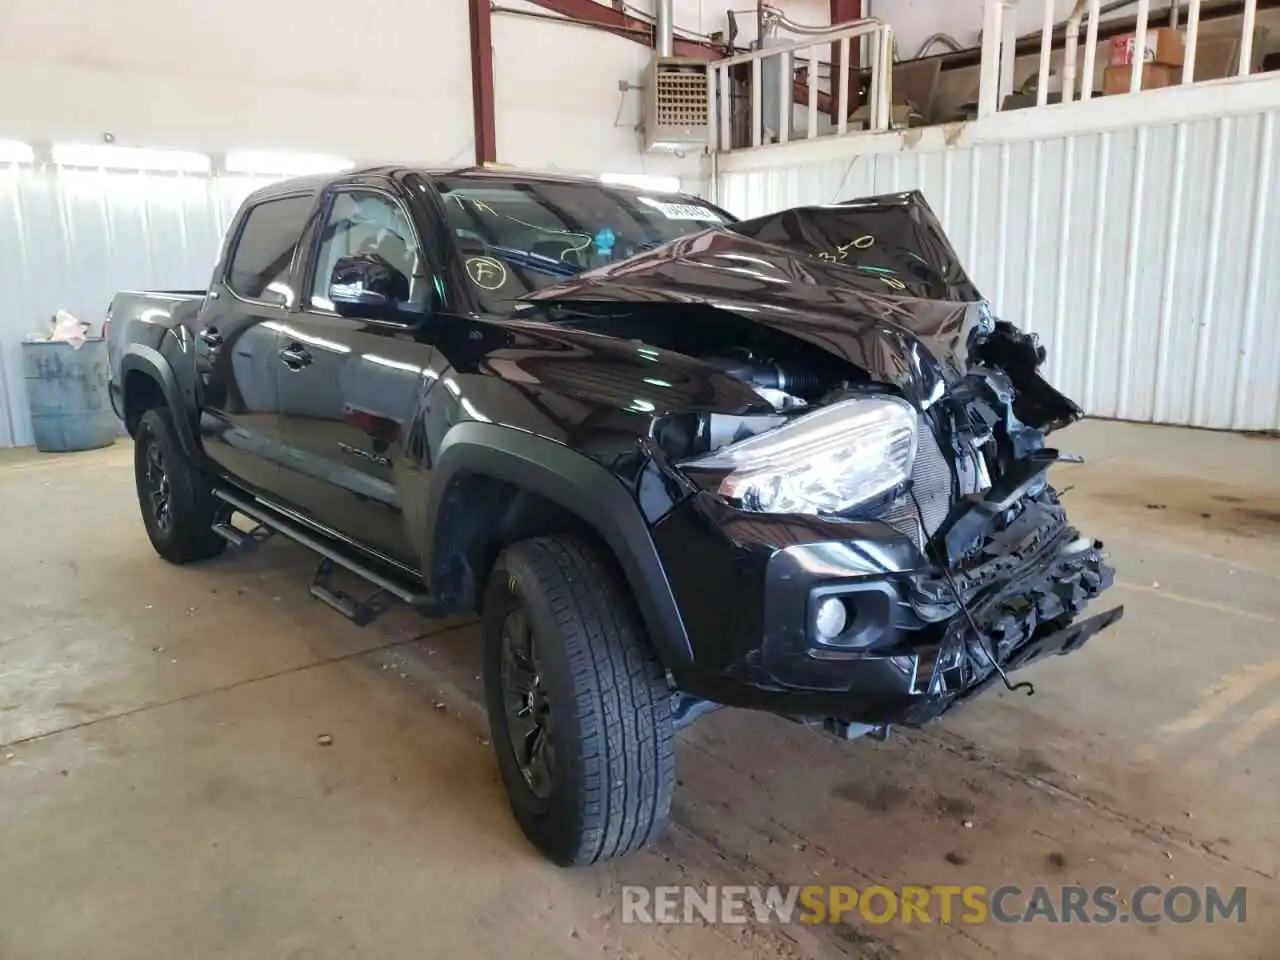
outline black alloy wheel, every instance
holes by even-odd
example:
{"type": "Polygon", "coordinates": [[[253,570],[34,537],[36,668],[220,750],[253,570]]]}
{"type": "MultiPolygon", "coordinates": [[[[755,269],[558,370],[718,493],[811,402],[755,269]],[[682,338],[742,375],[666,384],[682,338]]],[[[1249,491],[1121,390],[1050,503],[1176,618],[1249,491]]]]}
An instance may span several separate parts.
{"type": "Polygon", "coordinates": [[[501,634],[502,646],[501,677],[508,732],[512,749],[521,773],[532,794],[543,802],[549,800],[553,791],[554,743],[550,698],[542,680],[538,643],[524,610],[516,609],[509,612],[504,621],[501,634]]]}

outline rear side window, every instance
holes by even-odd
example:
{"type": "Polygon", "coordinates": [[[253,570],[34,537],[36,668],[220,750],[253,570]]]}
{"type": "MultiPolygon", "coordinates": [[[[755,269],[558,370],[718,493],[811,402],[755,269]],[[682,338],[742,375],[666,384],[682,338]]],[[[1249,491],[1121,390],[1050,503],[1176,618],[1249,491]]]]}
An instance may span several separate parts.
{"type": "Polygon", "coordinates": [[[313,202],[311,197],[292,197],[260,203],[249,211],[231,259],[226,282],[234,292],[242,297],[287,305],[294,302],[296,296],[288,284],[291,264],[313,202]]]}

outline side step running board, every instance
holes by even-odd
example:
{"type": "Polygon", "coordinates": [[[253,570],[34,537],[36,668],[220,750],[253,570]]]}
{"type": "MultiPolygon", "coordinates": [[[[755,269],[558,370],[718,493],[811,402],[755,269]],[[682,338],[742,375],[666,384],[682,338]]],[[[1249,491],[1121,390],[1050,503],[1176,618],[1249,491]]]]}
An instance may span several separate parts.
{"type": "Polygon", "coordinates": [[[246,550],[260,545],[274,535],[275,531],[259,522],[253,530],[247,531],[240,530],[232,525],[228,519],[214,523],[212,527],[213,532],[224,539],[234,547],[246,550]]]}
{"type": "Polygon", "coordinates": [[[360,601],[332,584],[332,576],[336,568],[333,561],[324,556],[320,561],[310,587],[310,594],[326,604],[360,627],[366,626],[388,609],[397,598],[382,587],[360,601]]]}
{"type": "Polygon", "coordinates": [[[324,602],[360,626],[366,625],[389,607],[393,598],[429,612],[435,603],[428,593],[413,591],[343,554],[322,540],[258,504],[222,489],[214,489],[216,497],[259,524],[258,528],[249,533],[237,530],[225,521],[214,525],[214,531],[236,545],[264,539],[272,532],[278,533],[317,553],[323,558],[313,579],[310,589],[311,595],[324,602]],[[331,579],[336,567],[341,567],[379,588],[376,592],[364,600],[357,600],[333,585],[331,579]]]}

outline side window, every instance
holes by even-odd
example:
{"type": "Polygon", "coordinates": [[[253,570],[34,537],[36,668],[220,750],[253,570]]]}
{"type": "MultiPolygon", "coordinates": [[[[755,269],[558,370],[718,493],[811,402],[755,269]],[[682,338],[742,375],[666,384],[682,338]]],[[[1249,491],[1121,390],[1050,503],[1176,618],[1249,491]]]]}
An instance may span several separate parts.
{"type": "Polygon", "coordinates": [[[288,285],[290,267],[313,202],[311,197],[291,197],[259,203],[250,210],[231,259],[227,274],[227,283],[234,292],[243,297],[287,306],[294,301],[294,293],[288,285]]]}
{"type": "Polygon", "coordinates": [[[309,302],[317,308],[331,310],[333,306],[327,295],[333,270],[340,258],[376,252],[401,273],[409,282],[409,300],[399,305],[402,310],[422,313],[427,303],[428,287],[424,260],[413,228],[400,206],[385,196],[377,193],[352,191],[336,194],[321,236],[309,302]]]}

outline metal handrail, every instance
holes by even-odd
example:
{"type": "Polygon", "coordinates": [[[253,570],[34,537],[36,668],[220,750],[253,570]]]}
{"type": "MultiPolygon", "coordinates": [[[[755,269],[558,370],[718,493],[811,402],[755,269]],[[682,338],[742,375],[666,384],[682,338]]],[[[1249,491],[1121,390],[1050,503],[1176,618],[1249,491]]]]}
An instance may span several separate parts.
{"type": "MultiPolygon", "coordinates": [[[[1127,93],[1139,93],[1143,87],[1145,45],[1153,13],[1168,10],[1171,24],[1176,24],[1182,0],[1153,12],[1152,0],[1119,0],[1105,4],[1098,0],[1077,0],[1066,20],[1062,67],[1062,102],[1087,101],[1094,97],[1093,83],[1096,67],[1099,26],[1102,15],[1130,5],[1136,6],[1135,28],[1133,32],[1134,54],[1130,57],[1127,93]],[[1087,16],[1082,64],[1080,55],[1080,35],[1087,16]]],[[[987,0],[983,37],[982,80],[979,103],[980,116],[996,112],[1012,85],[1013,57],[1017,38],[1007,29],[1014,19],[1005,16],[1007,9],[1018,5],[1023,0],[987,0]]],[[[1043,16],[1039,68],[1036,82],[1038,107],[1047,104],[1053,36],[1063,22],[1055,22],[1054,0],[1043,0],[1043,16]]],[[[1184,49],[1180,84],[1194,83],[1199,32],[1201,0],[1189,0],[1183,45],[1184,49]]],[[[1243,77],[1251,73],[1257,0],[1244,0],[1235,75],[1243,77]]]]}
{"type": "MultiPolygon", "coordinates": [[[[708,108],[710,124],[710,149],[714,152],[732,149],[732,68],[751,64],[750,101],[750,146],[763,145],[765,124],[776,122],[777,143],[789,142],[794,95],[793,57],[797,52],[806,51],[810,65],[818,64],[820,49],[834,43],[839,47],[839,63],[850,64],[851,41],[863,37],[875,38],[869,45],[871,76],[869,130],[889,130],[892,114],[893,35],[889,25],[875,19],[865,19],[806,36],[803,40],[756,50],[708,63],[708,108]],[[778,117],[763,117],[763,62],[775,58],[779,61],[778,82],[778,117]]],[[[836,105],[835,132],[843,135],[848,129],[851,70],[833,71],[830,95],[836,105]]],[[[816,69],[811,69],[808,85],[808,118],[806,138],[811,139],[818,135],[818,78],[816,69]]]]}
{"type": "Polygon", "coordinates": [[[851,39],[874,33],[881,30],[891,32],[889,25],[877,19],[865,19],[843,25],[838,29],[832,28],[822,33],[809,36],[805,39],[788,44],[754,50],[710,62],[713,67],[734,66],[781,53],[791,53],[797,50],[819,47],[846,39],[851,39]]]}

